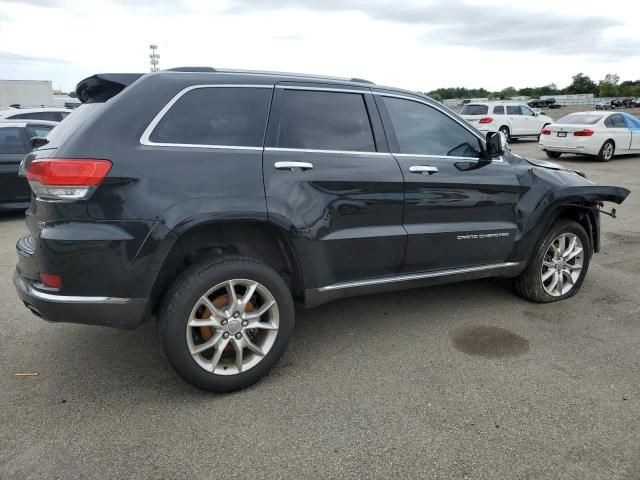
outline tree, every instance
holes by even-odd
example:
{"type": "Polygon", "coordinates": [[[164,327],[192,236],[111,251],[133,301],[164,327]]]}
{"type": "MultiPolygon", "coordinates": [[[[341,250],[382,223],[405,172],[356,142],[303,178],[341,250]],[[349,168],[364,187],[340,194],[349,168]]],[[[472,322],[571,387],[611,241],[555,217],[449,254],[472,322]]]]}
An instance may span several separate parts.
{"type": "Polygon", "coordinates": [[[510,99],[518,94],[518,93],[514,87],[507,87],[500,91],[499,95],[501,99],[506,100],[510,99]]]}
{"type": "Polygon", "coordinates": [[[591,94],[598,95],[598,85],[588,76],[583,73],[578,73],[572,77],[572,83],[565,89],[563,93],[570,94],[591,94]]]}
{"type": "Polygon", "coordinates": [[[614,97],[620,95],[620,89],[618,85],[620,80],[619,75],[615,74],[607,74],[604,79],[599,82],[598,87],[598,93],[600,97],[614,97]]]}

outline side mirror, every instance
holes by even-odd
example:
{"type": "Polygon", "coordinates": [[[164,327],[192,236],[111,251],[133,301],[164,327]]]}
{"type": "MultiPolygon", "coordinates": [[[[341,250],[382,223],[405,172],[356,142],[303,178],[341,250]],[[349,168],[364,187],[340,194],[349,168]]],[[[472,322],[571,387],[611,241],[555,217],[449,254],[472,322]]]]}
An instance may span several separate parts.
{"type": "Polygon", "coordinates": [[[486,136],[486,149],[485,154],[487,159],[492,159],[501,156],[504,152],[506,145],[506,139],[502,133],[498,132],[489,132],[486,136]]]}

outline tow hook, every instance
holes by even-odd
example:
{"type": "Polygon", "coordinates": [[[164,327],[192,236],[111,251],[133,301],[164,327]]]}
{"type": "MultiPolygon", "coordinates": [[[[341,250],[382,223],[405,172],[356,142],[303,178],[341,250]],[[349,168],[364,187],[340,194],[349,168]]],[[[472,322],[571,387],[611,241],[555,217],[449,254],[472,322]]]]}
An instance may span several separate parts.
{"type": "Polygon", "coordinates": [[[616,213],[616,209],[614,208],[612,208],[610,212],[604,210],[598,209],[599,212],[609,216],[613,218],[617,218],[616,213]]]}

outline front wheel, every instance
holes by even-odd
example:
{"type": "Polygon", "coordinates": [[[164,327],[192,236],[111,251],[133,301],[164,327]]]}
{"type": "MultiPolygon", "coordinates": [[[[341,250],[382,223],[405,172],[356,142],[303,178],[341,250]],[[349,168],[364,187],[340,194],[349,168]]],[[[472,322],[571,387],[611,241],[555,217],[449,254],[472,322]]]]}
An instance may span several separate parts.
{"type": "Polygon", "coordinates": [[[553,302],[571,297],[579,291],[586,275],[590,263],[591,253],[591,244],[585,229],[578,223],[572,220],[562,219],[552,227],[538,247],[532,259],[524,272],[514,280],[515,287],[518,294],[524,298],[534,302],[543,303],[553,302]]]}
{"type": "Polygon", "coordinates": [[[290,292],[281,276],[270,267],[254,259],[242,257],[232,257],[200,263],[185,270],[170,288],[163,302],[159,317],[159,331],[162,347],[168,361],[181,378],[199,388],[215,392],[228,392],[246,387],[256,382],[273,367],[285,351],[292,333],[294,322],[294,307],[290,292]]]}

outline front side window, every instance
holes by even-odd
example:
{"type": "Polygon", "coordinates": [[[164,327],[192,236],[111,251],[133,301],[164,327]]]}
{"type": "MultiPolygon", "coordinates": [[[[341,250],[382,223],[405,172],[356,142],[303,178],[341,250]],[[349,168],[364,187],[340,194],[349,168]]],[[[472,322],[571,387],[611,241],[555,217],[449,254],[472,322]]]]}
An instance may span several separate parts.
{"type": "Polygon", "coordinates": [[[522,106],[520,107],[523,115],[528,116],[535,116],[534,112],[530,108],[525,106],[522,106]]]}
{"type": "Polygon", "coordinates": [[[172,144],[195,145],[228,146],[262,147],[272,90],[267,88],[205,87],[189,91],[179,98],[159,122],[149,137],[150,142],[172,144]]]}
{"type": "Polygon", "coordinates": [[[358,93],[351,93],[285,89],[283,93],[282,107],[277,129],[276,146],[282,148],[372,152],[376,150],[371,125],[363,95],[358,93]]]}
{"type": "Polygon", "coordinates": [[[21,127],[0,127],[0,154],[21,154],[28,153],[22,137],[21,127]]]}
{"type": "Polygon", "coordinates": [[[468,130],[451,118],[438,110],[422,103],[409,100],[390,97],[384,97],[384,102],[390,117],[400,149],[397,153],[480,158],[480,140],[468,130]]]}
{"type": "Polygon", "coordinates": [[[610,117],[612,122],[613,128],[626,128],[626,125],[623,117],[619,114],[615,114],[610,117]]]}
{"type": "Polygon", "coordinates": [[[522,111],[520,107],[521,106],[517,106],[510,105],[506,106],[507,115],[522,115],[522,111]]]}

